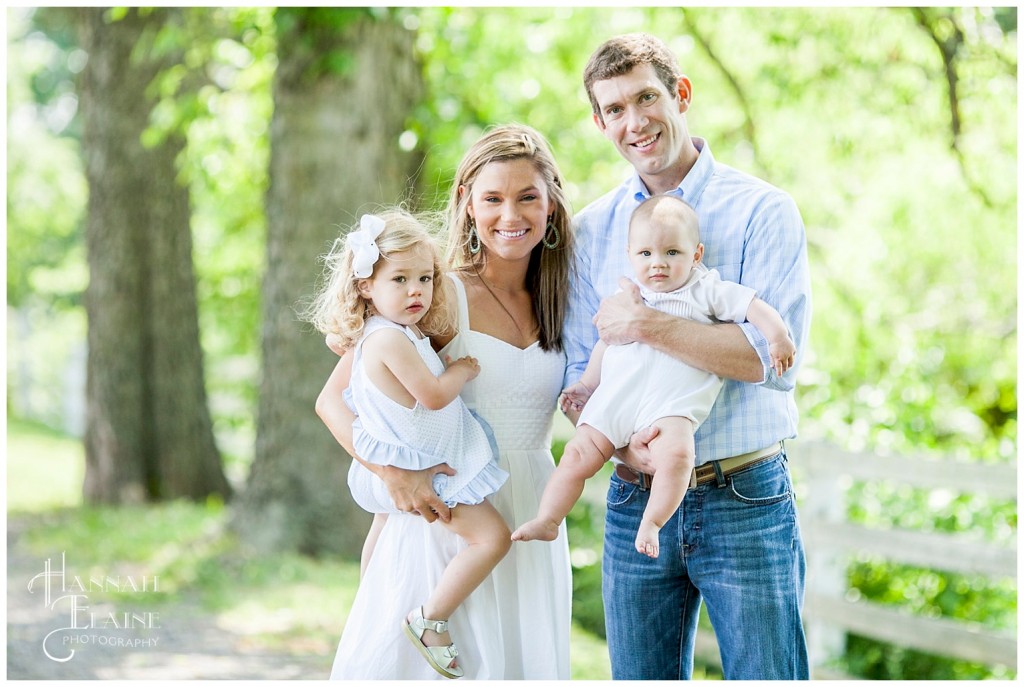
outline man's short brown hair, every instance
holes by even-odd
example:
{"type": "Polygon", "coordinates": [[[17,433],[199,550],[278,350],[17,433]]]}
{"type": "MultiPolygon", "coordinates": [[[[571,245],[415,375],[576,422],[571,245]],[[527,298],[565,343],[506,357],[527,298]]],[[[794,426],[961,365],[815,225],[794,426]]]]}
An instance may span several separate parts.
{"type": "Polygon", "coordinates": [[[613,37],[597,48],[590,58],[584,72],[584,84],[595,115],[602,118],[599,106],[593,93],[594,82],[624,75],[640,65],[652,64],[659,79],[673,96],[677,96],[677,83],[682,74],[676,57],[662,40],[652,35],[644,33],[632,33],[613,37]]]}

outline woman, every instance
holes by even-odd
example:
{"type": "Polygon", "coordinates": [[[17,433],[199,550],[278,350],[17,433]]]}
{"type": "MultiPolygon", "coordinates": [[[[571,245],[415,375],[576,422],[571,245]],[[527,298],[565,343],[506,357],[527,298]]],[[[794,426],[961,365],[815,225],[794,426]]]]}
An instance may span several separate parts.
{"type": "MultiPolygon", "coordinates": [[[[500,453],[500,464],[511,476],[491,501],[513,529],[533,517],[554,464],[550,451],[553,414],[566,367],[561,338],[572,257],[571,215],[555,160],[542,136],[528,126],[510,125],[489,130],[469,150],[458,167],[448,205],[448,261],[459,306],[459,333],[449,341],[434,341],[442,358],[477,357],[482,372],[463,389],[462,399],[492,427],[500,453]]],[[[401,622],[411,603],[422,597],[464,542],[442,527],[432,527],[428,521],[447,512],[430,488],[430,473],[378,468],[363,462],[384,479],[400,512],[375,520],[364,551],[362,581],[340,641],[331,677],[335,679],[432,679],[438,677],[402,634],[401,622]],[[387,589],[385,606],[368,602],[387,589]]],[[[459,661],[468,679],[567,679],[572,585],[564,524],[556,542],[519,542],[450,620],[458,635],[459,661]]],[[[349,377],[347,356],[340,361],[317,402],[317,412],[350,454],[352,414],[340,399],[349,377]]]]}

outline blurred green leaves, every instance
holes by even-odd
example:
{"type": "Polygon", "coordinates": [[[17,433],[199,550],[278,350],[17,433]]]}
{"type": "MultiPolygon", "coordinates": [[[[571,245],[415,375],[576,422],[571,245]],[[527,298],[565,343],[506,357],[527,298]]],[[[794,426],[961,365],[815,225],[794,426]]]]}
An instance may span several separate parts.
{"type": "MultiPolygon", "coordinates": [[[[288,20],[317,22],[325,32],[344,29],[347,11],[394,12],[416,36],[428,89],[397,146],[426,154],[410,202],[426,210],[442,207],[457,162],[468,145],[489,125],[519,121],[546,134],[558,159],[576,211],[618,183],[629,169],[593,124],[580,76],[592,48],[613,34],[643,30],[658,34],[672,46],[695,89],[688,121],[693,134],[707,138],[717,159],[762,177],[793,194],[805,220],[813,283],[814,314],[811,342],[798,386],[802,437],[826,438],[852,451],[932,453],[961,460],[1009,463],[1017,454],[1017,8],[757,7],[489,8],[411,7],[362,10],[277,10],[288,20]]],[[[151,86],[157,104],[146,136],[155,141],[173,131],[185,134],[189,145],[180,162],[180,181],[189,185],[207,382],[219,441],[234,477],[244,476],[251,456],[259,362],[258,324],[265,227],[263,211],[277,41],[272,7],[185,8],[173,30],[148,38],[150,46],[184,55],[151,86]]],[[[8,303],[30,313],[35,334],[53,342],[82,337],[80,298],[88,278],[81,234],[86,202],[73,79],[84,63],[60,8],[8,10],[8,303]],[[71,327],[55,317],[59,310],[80,313],[71,327]]],[[[870,525],[973,532],[992,542],[1012,541],[1017,531],[1016,505],[972,496],[944,496],[877,485],[855,485],[850,518],[870,525]]],[[[1008,623],[1017,605],[1005,586],[860,560],[850,569],[851,588],[868,598],[901,596],[925,612],[1008,623]]],[[[582,507],[571,515],[577,595],[590,600],[574,611],[594,630],[601,626],[592,591],[599,586],[600,516],[582,507]]],[[[873,677],[976,677],[981,668],[951,664],[939,670],[913,652],[874,647],[854,638],[850,655],[864,657],[856,672],[873,677]]],[[[15,359],[34,354],[59,369],[53,346],[14,346],[15,359]]],[[[345,55],[321,55],[323,69],[344,68],[345,55]]],[[[29,410],[47,420],[62,412],[56,390],[49,411],[29,410]]],[[[322,246],[310,246],[311,270],[322,246]]]]}

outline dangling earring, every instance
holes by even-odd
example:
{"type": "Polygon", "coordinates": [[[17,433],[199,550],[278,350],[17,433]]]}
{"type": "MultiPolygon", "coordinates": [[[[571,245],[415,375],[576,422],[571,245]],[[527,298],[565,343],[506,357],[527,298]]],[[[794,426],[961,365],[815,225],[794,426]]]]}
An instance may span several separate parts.
{"type": "Polygon", "coordinates": [[[480,251],[482,246],[477,233],[474,220],[471,216],[468,221],[470,230],[469,245],[469,252],[473,255],[477,255],[480,251]]]}
{"type": "Polygon", "coordinates": [[[558,230],[552,222],[552,218],[549,218],[546,228],[545,234],[542,240],[544,246],[548,249],[553,249],[557,248],[560,242],[560,236],[558,230]],[[548,235],[553,233],[554,237],[549,242],[548,235]]]}

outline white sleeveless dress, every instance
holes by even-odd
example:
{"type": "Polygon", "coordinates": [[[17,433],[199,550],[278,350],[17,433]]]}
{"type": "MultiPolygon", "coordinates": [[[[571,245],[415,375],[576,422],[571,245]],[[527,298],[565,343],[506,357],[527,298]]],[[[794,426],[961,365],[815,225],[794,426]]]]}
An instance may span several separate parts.
{"type": "MultiPolygon", "coordinates": [[[[423,362],[434,376],[440,376],[446,368],[426,337],[419,337],[412,329],[374,315],[365,322],[363,333],[355,346],[350,385],[344,396],[358,417],[353,424],[352,439],[356,454],[372,464],[418,470],[446,463],[456,470],[455,476],[434,475],[433,488],[449,508],[460,504],[478,504],[496,491],[507,479],[507,473],[497,467],[497,449],[489,427],[481,424],[459,396],[442,409],[430,410],[417,402],[412,408],[405,407],[379,390],[366,373],[362,358],[364,346],[376,332],[386,329],[398,330],[409,339],[423,362]]],[[[354,500],[365,510],[375,513],[398,512],[383,481],[357,460],[352,462],[348,475],[348,484],[354,500]]]]}
{"type": "MultiPolygon", "coordinates": [[[[516,542],[495,570],[450,618],[450,632],[460,651],[459,660],[466,672],[463,680],[568,679],[571,602],[571,574],[564,522],[555,542],[516,542]]],[[[463,400],[490,425],[500,451],[499,465],[510,474],[506,483],[489,499],[513,529],[536,516],[542,491],[555,466],[551,454],[552,422],[565,368],[565,354],[543,351],[537,343],[523,350],[485,334],[470,331],[464,286],[455,279],[459,305],[460,332],[440,354],[457,358],[467,354],[478,358],[482,372],[463,389],[463,400]]],[[[408,612],[424,602],[451,558],[466,544],[439,523],[429,524],[416,515],[390,514],[379,538],[345,624],[332,669],[331,679],[442,680],[404,635],[400,624],[408,612]]]]}

